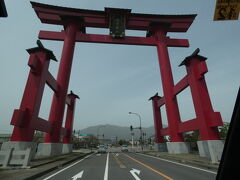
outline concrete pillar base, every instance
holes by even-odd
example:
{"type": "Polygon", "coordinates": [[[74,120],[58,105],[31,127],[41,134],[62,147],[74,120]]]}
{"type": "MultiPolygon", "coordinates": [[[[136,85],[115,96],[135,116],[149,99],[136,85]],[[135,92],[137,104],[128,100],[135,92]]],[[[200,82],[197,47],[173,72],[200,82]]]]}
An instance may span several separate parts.
{"type": "Polygon", "coordinates": [[[167,152],[168,151],[167,148],[167,144],[165,143],[155,143],[154,145],[154,149],[159,152],[167,152]]]}
{"type": "Polygon", "coordinates": [[[220,161],[221,159],[222,153],[224,146],[224,141],[222,140],[206,140],[204,141],[197,141],[197,143],[199,151],[199,155],[202,157],[206,157],[210,159],[211,159],[212,163],[216,163],[220,161]]]}
{"type": "Polygon", "coordinates": [[[37,158],[46,157],[50,157],[60,155],[62,154],[62,150],[63,144],[61,143],[39,143],[36,155],[37,158]]]}
{"type": "Polygon", "coordinates": [[[71,144],[63,144],[62,150],[62,154],[67,154],[72,152],[72,149],[73,145],[71,144]]]}
{"type": "Polygon", "coordinates": [[[170,154],[186,154],[190,152],[190,144],[187,142],[167,142],[167,147],[169,155],[170,154]]]}
{"type": "Polygon", "coordinates": [[[14,141],[7,141],[9,142],[4,142],[1,147],[1,150],[8,150],[12,148],[14,148],[14,150],[27,150],[27,148],[31,148],[30,155],[30,160],[32,160],[35,156],[37,145],[37,143],[35,142],[30,142],[14,141]]]}

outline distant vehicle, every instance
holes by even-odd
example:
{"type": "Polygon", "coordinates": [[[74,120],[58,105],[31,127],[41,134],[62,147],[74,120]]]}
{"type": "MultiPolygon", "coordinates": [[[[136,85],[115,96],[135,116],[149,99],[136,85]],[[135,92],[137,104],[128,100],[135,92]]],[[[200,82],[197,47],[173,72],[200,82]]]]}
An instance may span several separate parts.
{"type": "Polygon", "coordinates": [[[128,145],[122,145],[121,147],[121,151],[124,152],[128,152],[128,145]]]}
{"type": "Polygon", "coordinates": [[[97,152],[100,153],[106,153],[106,147],[103,145],[99,145],[98,148],[97,152]]]}
{"type": "Polygon", "coordinates": [[[112,148],[112,144],[111,144],[106,145],[110,148],[111,146],[112,148]]]}

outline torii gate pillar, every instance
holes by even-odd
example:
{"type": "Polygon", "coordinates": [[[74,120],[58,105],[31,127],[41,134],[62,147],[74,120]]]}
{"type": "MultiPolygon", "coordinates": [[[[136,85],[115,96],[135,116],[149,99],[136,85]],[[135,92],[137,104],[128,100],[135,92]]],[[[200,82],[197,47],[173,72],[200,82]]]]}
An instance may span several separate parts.
{"type": "Polygon", "coordinates": [[[72,152],[72,146],[71,141],[72,137],[72,133],[74,118],[74,113],[75,109],[76,99],[80,99],[79,96],[78,96],[71,91],[71,92],[67,97],[67,102],[66,102],[68,106],[67,111],[65,126],[66,132],[65,136],[63,138],[63,143],[62,154],[66,154],[72,152]]]}
{"type": "Polygon", "coordinates": [[[200,135],[200,139],[197,143],[199,151],[199,155],[203,157],[207,157],[211,159],[212,163],[216,163],[216,162],[220,161],[224,144],[223,140],[220,140],[219,132],[216,126],[223,125],[220,113],[218,112],[214,112],[209,95],[204,75],[208,70],[205,60],[208,58],[198,55],[200,49],[198,49],[190,56],[186,57],[180,65],[180,66],[185,64],[188,76],[188,80],[193,100],[194,107],[196,115],[196,119],[195,123],[197,127],[198,125],[200,135]]]}
{"type": "Polygon", "coordinates": [[[56,127],[54,128],[53,126],[51,133],[47,133],[44,140],[44,143],[59,143],[60,141],[61,129],[63,118],[66,100],[69,83],[70,76],[71,72],[73,56],[74,52],[75,43],[75,39],[77,31],[78,25],[73,22],[70,21],[67,26],[65,32],[66,32],[64,42],[61,59],[58,73],[57,78],[57,82],[59,83],[60,89],[58,93],[59,94],[54,94],[50,114],[49,121],[53,123],[56,127]]]}
{"type": "Polygon", "coordinates": [[[175,97],[174,90],[174,82],[171,67],[168,51],[167,37],[166,35],[168,31],[168,29],[171,25],[171,23],[153,23],[152,26],[151,32],[153,36],[157,39],[157,43],[156,45],[158,54],[160,71],[161,75],[163,90],[165,100],[166,110],[168,120],[170,139],[171,142],[167,142],[167,146],[169,153],[177,154],[180,153],[189,153],[189,145],[186,141],[185,143],[182,134],[178,132],[178,125],[181,121],[180,116],[177,100],[175,97]]]}
{"type": "Polygon", "coordinates": [[[14,150],[26,150],[27,148],[31,148],[31,153],[30,155],[32,159],[35,154],[37,143],[33,142],[34,132],[36,130],[48,129],[47,126],[48,126],[43,120],[38,117],[40,109],[41,102],[45,84],[49,83],[53,89],[55,87],[54,82],[51,75],[48,70],[50,63],[50,59],[57,61],[52,51],[45,48],[39,40],[37,42],[38,47],[27,49],[27,51],[30,55],[28,63],[30,70],[24,92],[20,107],[19,109],[15,109],[12,118],[11,123],[14,127],[12,135],[10,141],[2,144],[1,150],[9,150],[10,148],[14,148],[14,150]]]}
{"type": "Polygon", "coordinates": [[[57,81],[60,87],[58,93],[53,95],[53,99],[49,118],[49,122],[53,124],[53,126],[50,133],[46,133],[46,135],[44,139],[44,143],[41,143],[41,147],[39,147],[40,149],[37,155],[40,156],[53,156],[62,154],[62,151],[63,145],[60,141],[61,137],[61,130],[63,119],[68,88],[72,65],[72,63],[74,52],[76,35],[78,28],[78,24],[73,20],[67,17],[63,19],[66,21],[66,25],[65,34],[63,47],[59,69],[57,77],[57,81]]]}
{"type": "Polygon", "coordinates": [[[157,95],[155,95],[149,99],[149,101],[152,100],[153,114],[154,119],[155,135],[155,147],[156,151],[161,152],[167,152],[167,147],[164,138],[165,137],[161,135],[161,130],[163,127],[162,122],[161,111],[158,105],[158,101],[161,100],[162,97],[158,96],[158,93],[155,94],[157,95]]]}

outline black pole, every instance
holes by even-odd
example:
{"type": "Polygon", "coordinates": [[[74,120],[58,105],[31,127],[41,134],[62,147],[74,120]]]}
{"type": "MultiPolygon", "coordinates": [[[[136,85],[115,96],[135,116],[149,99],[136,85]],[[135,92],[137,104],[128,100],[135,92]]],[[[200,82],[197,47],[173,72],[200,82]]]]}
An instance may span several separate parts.
{"type": "Polygon", "coordinates": [[[218,170],[216,180],[239,179],[240,179],[240,173],[239,175],[240,168],[239,164],[240,160],[240,113],[240,89],[239,89],[235,104],[234,110],[232,116],[227,135],[223,151],[222,156],[218,170]]]}

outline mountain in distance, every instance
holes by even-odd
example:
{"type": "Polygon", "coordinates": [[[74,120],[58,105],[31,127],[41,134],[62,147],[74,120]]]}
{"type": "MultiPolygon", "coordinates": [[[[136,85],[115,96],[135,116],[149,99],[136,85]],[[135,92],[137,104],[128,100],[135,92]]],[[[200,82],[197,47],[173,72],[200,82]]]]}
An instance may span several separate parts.
{"type": "MultiPolygon", "coordinates": [[[[80,134],[92,134],[96,136],[98,132],[100,138],[103,137],[102,135],[104,134],[104,139],[109,139],[118,137],[117,138],[118,140],[122,139],[131,140],[131,134],[130,127],[126,127],[114,125],[105,124],[107,125],[103,125],[91,126],[87,128],[80,130],[80,134]]],[[[146,138],[148,138],[152,136],[154,136],[154,127],[153,126],[146,128],[142,127],[142,130],[145,134],[146,132],[146,138]]],[[[134,132],[134,139],[139,139],[140,135],[140,131],[139,129],[135,129],[131,132],[134,132]]]]}

